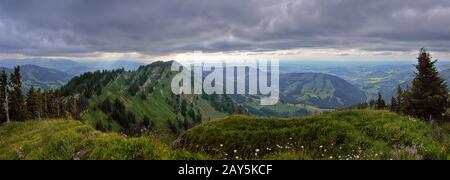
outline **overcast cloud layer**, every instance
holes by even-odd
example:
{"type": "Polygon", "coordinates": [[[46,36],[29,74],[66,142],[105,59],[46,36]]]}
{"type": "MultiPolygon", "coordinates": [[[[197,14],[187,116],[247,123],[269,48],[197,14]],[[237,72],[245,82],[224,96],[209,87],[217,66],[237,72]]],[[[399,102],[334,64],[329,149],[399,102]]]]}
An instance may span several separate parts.
{"type": "Polygon", "coordinates": [[[435,51],[450,52],[450,0],[276,0],[129,0],[0,0],[0,53],[16,53],[33,56],[43,56],[77,54],[96,52],[136,52],[153,55],[198,50],[211,52],[232,51],[264,51],[303,48],[326,48],[349,49],[354,48],[371,51],[405,51],[416,50],[421,47],[426,47],[435,51]]]}

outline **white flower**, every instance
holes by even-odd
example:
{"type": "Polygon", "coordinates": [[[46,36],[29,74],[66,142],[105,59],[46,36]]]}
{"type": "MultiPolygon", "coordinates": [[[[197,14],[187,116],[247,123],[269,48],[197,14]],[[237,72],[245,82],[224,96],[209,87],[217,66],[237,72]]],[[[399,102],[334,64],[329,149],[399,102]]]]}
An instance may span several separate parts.
{"type": "Polygon", "coordinates": [[[220,147],[223,147],[223,144],[220,144],[220,147]]]}
{"type": "Polygon", "coordinates": [[[235,153],[237,153],[237,150],[232,151],[235,153]]]}
{"type": "Polygon", "coordinates": [[[260,152],[260,149],[257,149],[254,151],[259,152],[260,152]]]}
{"type": "Polygon", "coordinates": [[[323,148],[323,145],[322,145],[320,146],[319,147],[319,148],[323,148]]]}

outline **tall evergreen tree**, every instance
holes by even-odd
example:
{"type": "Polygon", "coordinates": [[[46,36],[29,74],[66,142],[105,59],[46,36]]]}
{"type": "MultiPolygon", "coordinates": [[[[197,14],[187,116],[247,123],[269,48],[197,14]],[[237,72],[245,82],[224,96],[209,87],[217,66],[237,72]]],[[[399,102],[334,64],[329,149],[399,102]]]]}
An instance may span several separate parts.
{"type": "Polygon", "coordinates": [[[404,108],[403,107],[403,98],[404,94],[403,96],[404,93],[400,85],[398,85],[397,90],[397,96],[396,100],[397,106],[397,111],[395,112],[402,112],[404,108]]]}
{"type": "Polygon", "coordinates": [[[43,116],[44,112],[43,103],[44,97],[43,93],[39,87],[36,92],[36,97],[37,105],[36,103],[37,115],[37,119],[41,119],[43,116]]]}
{"type": "Polygon", "coordinates": [[[28,113],[28,118],[31,119],[40,119],[41,117],[42,105],[40,92],[39,88],[37,91],[33,86],[29,89],[26,102],[28,113]]]}
{"type": "Polygon", "coordinates": [[[20,70],[20,66],[16,66],[14,69],[13,73],[11,74],[10,81],[11,90],[10,97],[10,110],[11,120],[16,121],[21,121],[26,120],[26,118],[27,110],[25,104],[25,100],[22,91],[22,83],[20,70]]]}
{"type": "Polygon", "coordinates": [[[429,120],[442,117],[443,113],[445,112],[447,107],[448,91],[446,82],[441,78],[440,79],[439,74],[435,66],[436,61],[431,61],[431,56],[425,49],[421,49],[419,55],[418,60],[418,64],[415,66],[417,71],[416,76],[412,82],[412,86],[405,95],[404,97],[406,113],[413,116],[424,119],[429,120]]]}
{"type": "Polygon", "coordinates": [[[390,107],[391,112],[398,112],[398,104],[396,98],[392,97],[391,102],[391,109],[390,107]]]}
{"type": "Polygon", "coordinates": [[[386,104],[381,94],[382,93],[378,93],[377,105],[377,109],[384,109],[386,108],[386,104]]]}
{"type": "Polygon", "coordinates": [[[9,92],[8,77],[7,73],[3,70],[0,75],[0,123],[5,122],[9,123],[10,122],[9,113],[9,92]]]}

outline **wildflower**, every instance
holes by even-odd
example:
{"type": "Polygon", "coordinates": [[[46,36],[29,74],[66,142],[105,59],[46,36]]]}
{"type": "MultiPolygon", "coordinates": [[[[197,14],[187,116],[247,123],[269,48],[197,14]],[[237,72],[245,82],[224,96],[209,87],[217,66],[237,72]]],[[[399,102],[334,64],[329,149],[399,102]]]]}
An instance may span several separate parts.
{"type": "Polygon", "coordinates": [[[232,151],[235,153],[237,153],[237,150],[232,151]]]}
{"type": "Polygon", "coordinates": [[[220,144],[220,147],[223,147],[223,144],[220,144]]]}
{"type": "Polygon", "coordinates": [[[319,148],[322,149],[323,147],[323,145],[320,145],[319,148]]]}
{"type": "Polygon", "coordinates": [[[259,149],[254,150],[258,153],[259,151],[260,153],[260,149],[259,149]]]}
{"type": "Polygon", "coordinates": [[[329,159],[333,159],[333,156],[330,156],[329,159]]]}

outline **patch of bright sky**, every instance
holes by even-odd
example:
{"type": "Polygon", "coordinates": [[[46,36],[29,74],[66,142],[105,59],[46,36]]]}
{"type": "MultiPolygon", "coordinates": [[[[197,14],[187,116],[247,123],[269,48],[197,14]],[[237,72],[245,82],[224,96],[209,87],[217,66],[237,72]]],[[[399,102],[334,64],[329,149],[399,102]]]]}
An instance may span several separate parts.
{"type": "MultiPolygon", "coordinates": [[[[198,51],[177,53],[162,55],[149,55],[138,52],[97,52],[85,54],[64,55],[52,56],[38,56],[40,57],[27,56],[20,54],[4,54],[0,53],[0,59],[20,59],[35,58],[58,59],[67,59],[79,61],[98,61],[100,60],[105,61],[126,60],[147,63],[155,61],[166,61],[175,60],[182,61],[185,59],[214,63],[219,62],[236,62],[248,60],[266,60],[277,59],[281,61],[289,61],[293,62],[298,61],[331,61],[335,62],[368,61],[372,62],[383,61],[389,61],[393,62],[398,61],[415,61],[419,51],[370,51],[355,49],[314,49],[310,48],[308,49],[278,50],[274,51],[249,52],[245,51],[221,52],[202,52],[198,51]]],[[[435,52],[431,51],[433,58],[443,61],[450,61],[450,53],[446,52],[435,52]]]]}

